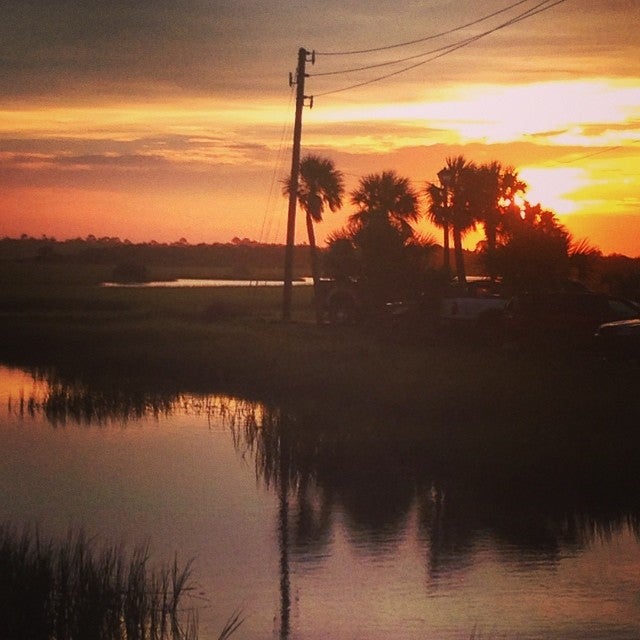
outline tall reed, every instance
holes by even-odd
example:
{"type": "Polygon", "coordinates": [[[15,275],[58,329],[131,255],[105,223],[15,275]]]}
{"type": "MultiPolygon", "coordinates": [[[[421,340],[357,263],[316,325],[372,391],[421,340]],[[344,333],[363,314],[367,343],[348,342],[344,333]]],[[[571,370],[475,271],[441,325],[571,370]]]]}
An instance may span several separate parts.
{"type": "Polygon", "coordinates": [[[35,640],[194,640],[197,636],[197,624],[194,610],[183,607],[183,598],[190,588],[191,562],[180,568],[176,558],[172,564],[156,568],[149,567],[149,548],[145,545],[137,546],[129,555],[120,544],[98,548],[82,531],[72,532],[61,543],[43,539],[37,529],[25,529],[21,534],[8,524],[0,527],[0,638],[7,640],[29,639],[35,640]]]}

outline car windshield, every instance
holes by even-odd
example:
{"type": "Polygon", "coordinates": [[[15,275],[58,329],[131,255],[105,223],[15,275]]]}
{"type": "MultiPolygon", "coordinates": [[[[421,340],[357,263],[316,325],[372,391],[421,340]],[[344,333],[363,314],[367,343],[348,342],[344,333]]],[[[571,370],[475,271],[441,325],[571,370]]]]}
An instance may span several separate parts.
{"type": "Polygon", "coordinates": [[[630,319],[640,317],[640,307],[634,303],[630,301],[618,298],[610,298],[608,303],[611,310],[615,317],[622,319],[630,319]]]}

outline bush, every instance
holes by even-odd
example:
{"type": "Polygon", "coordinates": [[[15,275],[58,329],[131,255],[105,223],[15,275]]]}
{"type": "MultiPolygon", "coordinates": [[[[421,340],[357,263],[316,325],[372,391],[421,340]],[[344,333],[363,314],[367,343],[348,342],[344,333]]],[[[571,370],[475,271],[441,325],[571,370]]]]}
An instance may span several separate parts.
{"type": "Polygon", "coordinates": [[[149,269],[143,264],[133,262],[117,264],[112,273],[112,281],[120,283],[131,283],[148,282],[150,279],[149,269]]]}

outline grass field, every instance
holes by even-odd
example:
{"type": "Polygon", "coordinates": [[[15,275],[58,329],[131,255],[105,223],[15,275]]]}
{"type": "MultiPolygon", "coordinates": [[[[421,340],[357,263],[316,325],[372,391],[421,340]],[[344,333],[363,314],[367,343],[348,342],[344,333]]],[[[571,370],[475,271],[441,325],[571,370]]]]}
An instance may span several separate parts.
{"type": "MultiPolygon", "coordinates": [[[[640,491],[639,367],[603,362],[588,352],[570,351],[560,345],[544,350],[485,347],[464,336],[450,336],[418,326],[407,329],[379,319],[352,326],[316,326],[308,287],[294,287],[293,322],[281,322],[281,288],[209,288],[177,289],[105,288],[97,285],[108,275],[109,269],[0,263],[0,362],[29,367],[54,367],[62,378],[78,379],[90,388],[173,394],[181,392],[228,393],[263,402],[279,417],[271,434],[268,424],[256,425],[255,438],[262,438],[264,473],[269,478],[281,467],[283,441],[287,441],[289,474],[299,467],[345,487],[350,496],[356,484],[365,495],[384,495],[384,482],[408,462],[466,496],[478,511],[495,509],[500,501],[512,519],[525,522],[532,517],[564,518],[566,514],[586,515],[604,531],[624,520],[640,531],[637,516],[640,491]]],[[[544,523],[536,522],[535,530],[544,530],[544,523]]]]}
{"type": "Polygon", "coordinates": [[[636,366],[613,366],[590,355],[556,348],[542,352],[482,347],[467,339],[458,339],[417,328],[407,331],[382,320],[341,327],[317,326],[313,321],[310,288],[294,287],[293,323],[280,322],[281,287],[151,289],[98,287],[108,269],[8,263],[0,264],[0,325],[2,332],[0,361],[23,366],[55,366],[61,373],[106,383],[161,389],[233,393],[294,409],[306,419],[348,431],[407,438],[426,437],[449,454],[517,467],[534,465],[541,460],[550,466],[568,461],[584,467],[597,459],[613,464],[635,462],[640,449],[636,426],[640,413],[640,399],[636,391],[640,375],[636,366]]]}

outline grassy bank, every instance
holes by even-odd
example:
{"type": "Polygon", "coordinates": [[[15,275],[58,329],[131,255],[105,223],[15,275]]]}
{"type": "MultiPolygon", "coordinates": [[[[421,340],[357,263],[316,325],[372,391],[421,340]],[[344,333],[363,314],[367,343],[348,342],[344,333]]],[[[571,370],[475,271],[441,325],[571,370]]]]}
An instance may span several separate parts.
{"type": "Polygon", "coordinates": [[[139,546],[129,555],[121,546],[109,546],[99,549],[81,533],[70,533],[67,539],[61,542],[46,539],[36,531],[26,530],[20,533],[6,525],[0,527],[0,635],[5,640],[28,638],[33,640],[87,638],[110,640],[156,638],[160,640],[187,640],[196,638],[195,616],[184,610],[183,599],[189,588],[189,563],[180,568],[177,563],[157,569],[150,566],[148,548],[139,546]]]}
{"type": "Polygon", "coordinates": [[[590,354],[565,351],[561,345],[543,352],[483,348],[469,340],[431,333],[420,327],[406,330],[385,321],[371,321],[358,326],[340,327],[316,326],[312,320],[311,291],[306,287],[294,288],[293,323],[280,322],[281,289],[269,287],[184,289],[99,288],[100,270],[69,271],[70,267],[10,263],[2,266],[0,312],[0,361],[22,365],[54,366],[70,375],[181,391],[224,391],[295,408],[298,414],[340,429],[427,438],[450,455],[512,461],[517,468],[544,457],[548,465],[572,457],[575,463],[587,465],[593,456],[616,459],[636,455],[638,440],[635,425],[640,414],[640,401],[636,392],[639,370],[600,362],[590,354]]]}

